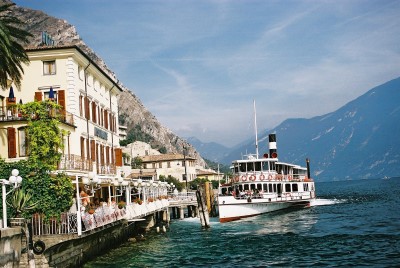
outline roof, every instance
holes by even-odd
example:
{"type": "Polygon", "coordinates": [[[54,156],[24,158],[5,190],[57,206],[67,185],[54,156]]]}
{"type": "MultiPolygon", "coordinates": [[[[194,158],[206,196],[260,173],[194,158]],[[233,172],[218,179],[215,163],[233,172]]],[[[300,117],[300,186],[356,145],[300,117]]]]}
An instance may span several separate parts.
{"type": "MultiPolygon", "coordinates": [[[[207,170],[197,169],[196,172],[198,176],[207,175],[218,175],[218,174],[219,173],[213,170],[207,170]]],[[[219,174],[220,175],[222,175],[222,173],[219,174]]]]}
{"type": "Polygon", "coordinates": [[[101,67],[82,50],[82,49],[75,45],[59,45],[55,46],[29,46],[25,47],[25,51],[28,52],[51,50],[75,49],[82,55],[93,65],[105,76],[112,82],[114,86],[119,89],[120,92],[123,92],[123,90],[113,77],[112,77],[101,67]]]}
{"type": "MultiPolygon", "coordinates": [[[[184,160],[184,155],[180,154],[161,154],[159,155],[154,155],[140,156],[140,157],[142,160],[142,162],[158,162],[171,161],[184,160]]],[[[187,157],[186,155],[186,160],[194,160],[196,159],[188,156],[187,157]]]]}
{"type": "Polygon", "coordinates": [[[133,172],[126,177],[129,178],[133,178],[148,177],[152,177],[157,175],[156,171],[154,169],[150,170],[146,170],[144,169],[140,171],[131,171],[133,172]]]}

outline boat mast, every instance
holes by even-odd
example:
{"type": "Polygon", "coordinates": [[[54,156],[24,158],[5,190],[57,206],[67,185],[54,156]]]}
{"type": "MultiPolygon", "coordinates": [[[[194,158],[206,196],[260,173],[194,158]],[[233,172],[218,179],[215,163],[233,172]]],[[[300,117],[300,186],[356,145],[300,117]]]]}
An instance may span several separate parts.
{"type": "Polygon", "coordinates": [[[259,157],[258,146],[258,137],[257,130],[256,113],[256,107],[255,100],[253,100],[254,112],[254,122],[255,134],[255,138],[256,154],[256,159],[260,158],[259,157]]]}

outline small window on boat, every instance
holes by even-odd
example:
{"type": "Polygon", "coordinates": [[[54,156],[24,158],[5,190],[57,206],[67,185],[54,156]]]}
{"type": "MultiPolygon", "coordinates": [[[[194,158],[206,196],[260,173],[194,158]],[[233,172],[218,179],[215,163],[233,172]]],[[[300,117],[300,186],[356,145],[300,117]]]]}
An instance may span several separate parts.
{"type": "Polygon", "coordinates": [[[250,172],[254,171],[254,162],[250,163],[247,163],[247,171],[250,172]]]}
{"type": "Polygon", "coordinates": [[[291,184],[285,184],[285,192],[291,192],[291,184]]]}
{"type": "Polygon", "coordinates": [[[240,163],[240,172],[246,172],[246,163],[240,163]]]}
{"type": "Polygon", "coordinates": [[[273,184],[273,192],[277,192],[277,185],[275,184],[273,184]]]}
{"type": "Polygon", "coordinates": [[[261,162],[255,162],[255,171],[262,171],[261,166],[261,162]]]}
{"type": "Polygon", "coordinates": [[[269,191],[267,192],[272,193],[273,191],[273,190],[272,186],[273,188],[272,184],[270,184],[268,185],[269,191]]]}
{"type": "Polygon", "coordinates": [[[276,170],[276,167],[275,162],[270,162],[270,170],[276,170]]]}
{"type": "Polygon", "coordinates": [[[268,192],[268,184],[264,183],[263,186],[263,190],[264,192],[268,192]]]}
{"type": "Polygon", "coordinates": [[[262,184],[260,182],[258,185],[257,183],[257,188],[258,190],[262,190],[262,184]]]}
{"type": "Polygon", "coordinates": [[[269,166],[268,163],[269,163],[267,160],[266,162],[262,162],[262,170],[264,171],[268,171],[269,170],[269,166]]]}
{"type": "Polygon", "coordinates": [[[292,184],[292,191],[294,192],[298,192],[298,184],[296,183],[294,184],[292,184]]]}
{"type": "Polygon", "coordinates": [[[304,191],[308,191],[308,184],[306,183],[303,184],[304,191]]]}
{"type": "Polygon", "coordinates": [[[246,191],[247,190],[249,190],[249,186],[250,185],[246,184],[242,186],[245,186],[242,188],[246,191]]]}

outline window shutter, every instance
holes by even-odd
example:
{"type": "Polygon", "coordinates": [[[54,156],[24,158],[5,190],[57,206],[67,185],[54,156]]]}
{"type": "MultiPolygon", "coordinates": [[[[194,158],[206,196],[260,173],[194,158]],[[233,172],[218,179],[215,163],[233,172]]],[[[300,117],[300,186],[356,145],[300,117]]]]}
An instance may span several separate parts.
{"type": "Polygon", "coordinates": [[[91,140],[91,159],[92,161],[96,161],[96,150],[95,152],[96,147],[95,140],[91,140]]]}
{"type": "Polygon", "coordinates": [[[95,102],[92,102],[92,121],[95,123],[97,123],[97,116],[96,114],[97,110],[97,106],[95,102]]]}
{"type": "Polygon", "coordinates": [[[110,158],[109,155],[110,157],[109,150],[110,149],[109,146],[107,146],[105,147],[106,153],[106,165],[109,165],[110,163],[110,158]]]}
{"type": "Polygon", "coordinates": [[[58,97],[58,103],[61,107],[62,105],[62,109],[65,110],[66,105],[65,104],[65,90],[59,90],[57,91],[58,97]]]}
{"type": "Polygon", "coordinates": [[[84,106],[85,110],[85,118],[89,120],[90,119],[89,108],[89,100],[86,96],[84,99],[85,108],[84,106]]]}
{"type": "Polygon", "coordinates": [[[16,132],[15,128],[10,127],[8,128],[7,128],[8,146],[8,157],[11,158],[16,158],[16,132]]]}
{"type": "Polygon", "coordinates": [[[108,128],[108,114],[107,110],[104,110],[104,126],[107,130],[108,128]]]}
{"type": "Polygon", "coordinates": [[[122,149],[120,148],[116,148],[115,151],[115,165],[118,166],[122,166],[122,149]]]}
{"type": "Polygon", "coordinates": [[[35,92],[34,100],[39,102],[42,101],[42,92],[35,92]]]}
{"type": "Polygon", "coordinates": [[[85,157],[85,138],[81,137],[80,139],[81,147],[81,158],[84,159],[85,157]]]}

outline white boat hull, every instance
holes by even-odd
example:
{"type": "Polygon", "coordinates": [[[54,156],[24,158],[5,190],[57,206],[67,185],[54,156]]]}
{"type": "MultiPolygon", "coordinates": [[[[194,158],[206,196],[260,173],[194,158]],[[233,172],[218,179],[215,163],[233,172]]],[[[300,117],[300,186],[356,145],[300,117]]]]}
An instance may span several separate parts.
{"type": "Polygon", "coordinates": [[[218,202],[219,216],[220,222],[227,222],[258,215],[291,207],[296,206],[300,206],[304,207],[309,206],[312,199],[305,199],[289,200],[281,198],[281,200],[269,201],[270,200],[265,198],[259,199],[253,199],[250,201],[247,199],[235,199],[234,197],[226,196],[220,196],[218,202]]]}

